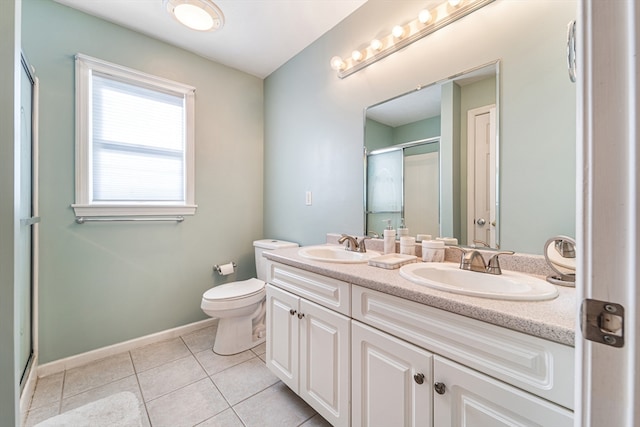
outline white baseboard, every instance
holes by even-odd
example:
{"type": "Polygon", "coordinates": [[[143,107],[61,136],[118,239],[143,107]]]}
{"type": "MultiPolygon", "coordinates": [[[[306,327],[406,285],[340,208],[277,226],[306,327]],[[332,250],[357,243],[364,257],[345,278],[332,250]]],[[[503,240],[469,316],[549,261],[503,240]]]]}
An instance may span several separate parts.
{"type": "Polygon", "coordinates": [[[140,347],[157,342],[178,337],[208,326],[215,324],[218,320],[211,318],[197,322],[167,330],[112,345],[51,362],[38,366],[37,371],[38,377],[43,377],[82,365],[140,347]]]}

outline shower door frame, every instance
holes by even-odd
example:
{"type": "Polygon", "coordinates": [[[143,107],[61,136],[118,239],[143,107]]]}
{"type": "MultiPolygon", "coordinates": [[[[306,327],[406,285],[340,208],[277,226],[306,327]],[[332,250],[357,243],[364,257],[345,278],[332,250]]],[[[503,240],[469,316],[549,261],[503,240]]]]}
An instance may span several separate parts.
{"type": "MultiPolygon", "coordinates": [[[[38,120],[39,82],[24,53],[21,51],[21,70],[26,73],[28,81],[21,82],[21,84],[31,83],[31,104],[30,141],[20,141],[21,145],[30,142],[30,180],[31,194],[30,201],[31,205],[29,218],[20,217],[20,233],[24,233],[23,228],[30,227],[30,242],[29,259],[30,269],[29,285],[30,300],[29,304],[30,316],[29,328],[30,352],[24,365],[22,359],[16,360],[16,369],[22,370],[18,373],[21,402],[23,396],[29,397],[35,384],[35,376],[37,364],[37,323],[38,319],[37,310],[39,228],[38,183],[38,120]]],[[[17,278],[16,282],[21,284],[17,278]]],[[[19,188],[23,188],[21,183],[19,188]]]]}

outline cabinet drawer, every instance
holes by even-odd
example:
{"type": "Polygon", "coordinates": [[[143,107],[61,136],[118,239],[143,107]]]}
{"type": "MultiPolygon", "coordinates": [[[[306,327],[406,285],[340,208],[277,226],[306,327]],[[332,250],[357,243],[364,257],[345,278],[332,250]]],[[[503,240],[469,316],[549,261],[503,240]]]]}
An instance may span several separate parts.
{"type": "Polygon", "coordinates": [[[299,296],[338,312],[347,316],[351,316],[350,288],[350,284],[331,278],[299,269],[289,266],[269,261],[268,268],[267,281],[273,285],[291,292],[299,296]]]}
{"type": "Polygon", "coordinates": [[[475,369],[568,408],[573,410],[574,366],[574,348],[441,310],[418,303],[357,286],[352,286],[353,318],[433,352],[475,369]]]}

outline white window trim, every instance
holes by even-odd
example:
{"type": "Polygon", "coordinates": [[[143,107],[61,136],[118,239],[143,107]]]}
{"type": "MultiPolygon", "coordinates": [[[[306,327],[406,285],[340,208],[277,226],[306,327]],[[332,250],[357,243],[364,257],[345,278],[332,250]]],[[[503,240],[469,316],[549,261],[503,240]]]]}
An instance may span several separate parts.
{"type": "Polygon", "coordinates": [[[194,215],[197,208],[195,201],[195,88],[193,87],[114,64],[77,53],[76,58],[76,163],[75,203],[71,205],[76,215],[84,217],[186,215],[194,215]],[[147,85],[156,90],[161,89],[176,94],[185,95],[186,129],[185,162],[186,169],[185,178],[185,201],[176,203],[164,202],[99,203],[91,201],[91,125],[89,112],[91,103],[89,98],[92,70],[128,80],[133,80],[139,84],[147,85]]]}

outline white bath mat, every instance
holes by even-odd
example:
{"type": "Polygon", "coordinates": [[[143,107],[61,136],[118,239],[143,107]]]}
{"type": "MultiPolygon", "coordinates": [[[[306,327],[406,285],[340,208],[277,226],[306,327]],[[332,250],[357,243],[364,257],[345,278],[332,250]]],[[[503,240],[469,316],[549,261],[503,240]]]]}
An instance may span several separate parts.
{"type": "Polygon", "coordinates": [[[35,427],[142,427],[142,422],[139,409],[139,402],[136,396],[130,392],[120,392],[50,418],[36,425],[35,427]]]}

